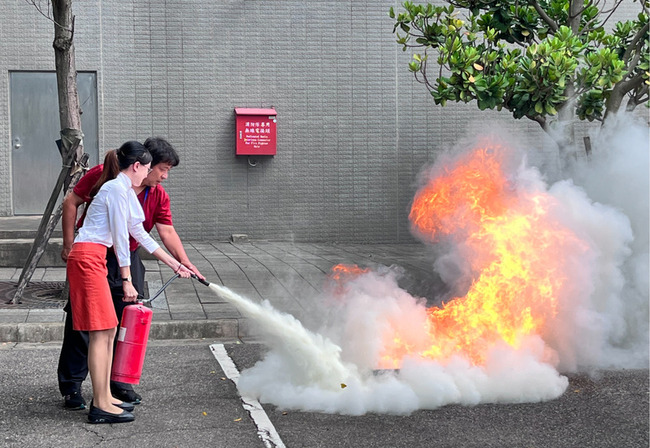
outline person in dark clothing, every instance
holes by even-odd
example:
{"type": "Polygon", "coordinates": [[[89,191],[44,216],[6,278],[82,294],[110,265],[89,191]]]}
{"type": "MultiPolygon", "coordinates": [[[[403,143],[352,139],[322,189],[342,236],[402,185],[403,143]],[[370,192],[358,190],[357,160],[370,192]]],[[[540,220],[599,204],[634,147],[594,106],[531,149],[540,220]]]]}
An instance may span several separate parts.
{"type": "MultiPolygon", "coordinates": [[[[150,232],[155,226],[163,244],[170,254],[200,278],[205,279],[191,262],[173,225],[169,197],[161,184],[168,176],[171,169],[179,164],[179,158],[173,146],[164,139],[157,137],[146,139],[144,145],[152,156],[151,171],[139,187],[133,187],[138,199],[144,210],[145,220],[143,224],[145,231],[150,232]]],[[[86,403],[81,393],[81,385],[88,373],[88,332],[73,330],[73,318],[69,302],[64,309],[66,313],[63,342],[57,370],[59,389],[64,399],[64,406],[69,409],[86,409],[86,403]]],[[[62,220],[63,238],[62,260],[67,260],[75,236],[75,223],[79,207],[90,202],[92,189],[101,178],[103,165],[98,165],[90,170],[78,183],[70,194],[64,199],[62,220]]],[[[114,251],[108,249],[106,259],[108,273],[107,276],[117,317],[120,323],[123,310],[130,303],[123,300],[122,279],[114,251]]],[[[138,253],[138,244],[132,237],[130,241],[131,271],[133,285],[140,295],[144,294],[145,269],[138,253]]],[[[139,404],[143,398],[134,391],[132,385],[110,381],[110,385],[113,396],[125,402],[139,404]]],[[[81,227],[83,223],[83,215],[76,226],[81,227]]]]}

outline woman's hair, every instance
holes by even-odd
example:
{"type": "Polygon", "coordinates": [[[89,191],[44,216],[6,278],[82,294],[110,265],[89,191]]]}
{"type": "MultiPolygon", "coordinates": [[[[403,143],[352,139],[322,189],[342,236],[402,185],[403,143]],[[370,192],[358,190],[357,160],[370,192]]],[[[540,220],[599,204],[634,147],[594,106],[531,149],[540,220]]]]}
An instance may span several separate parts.
{"type": "Polygon", "coordinates": [[[144,145],[136,141],[127,141],[118,149],[116,151],[117,160],[119,164],[119,169],[120,171],[125,169],[136,162],[139,162],[144,165],[151,163],[152,159],[151,155],[144,145]]]}
{"type": "Polygon", "coordinates": [[[106,153],[103,166],[103,170],[100,177],[91,190],[89,196],[91,199],[95,196],[104,183],[116,178],[120,171],[127,168],[136,162],[146,165],[152,161],[152,157],[144,145],[136,141],[128,141],[116,150],[111,150],[106,153]]]}

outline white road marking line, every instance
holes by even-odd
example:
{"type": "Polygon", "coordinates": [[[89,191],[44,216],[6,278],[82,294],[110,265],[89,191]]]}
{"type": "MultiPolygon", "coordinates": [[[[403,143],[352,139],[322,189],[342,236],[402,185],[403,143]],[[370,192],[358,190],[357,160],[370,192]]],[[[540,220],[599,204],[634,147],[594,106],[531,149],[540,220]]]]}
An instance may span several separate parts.
{"type": "MultiPolygon", "coordinates": [[[[279,435],[258,400],[254,398],[245,396],[240,394],[244,409],[249,412],[258,429],[257,433],[267,448],[286,448],[279,435]]],[[[226,350],[223,344],[211,344],[210,348],[214,356],[220,365],[226,376],[237,386],[240,374],[226,350]]]]}

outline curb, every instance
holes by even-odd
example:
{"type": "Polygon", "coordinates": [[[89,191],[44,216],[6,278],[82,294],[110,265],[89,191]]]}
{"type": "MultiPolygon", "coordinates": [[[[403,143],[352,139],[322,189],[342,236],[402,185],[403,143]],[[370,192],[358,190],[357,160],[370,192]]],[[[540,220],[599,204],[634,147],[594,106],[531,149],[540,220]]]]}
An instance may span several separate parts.
{"type": "MultiPolygon", "coordinates": [[[[234,339],[246,336],[240,333],[239,319],[224,319],[205,320],[152,322],[149,336],[149,340],[178,339],[225,338],[234,339]]],[[[34,343],[62,341],[64,324],[60,322],[54,323],[6,323],[0,324],[0,342],[19,343],[25,342],[34,343]]]]}

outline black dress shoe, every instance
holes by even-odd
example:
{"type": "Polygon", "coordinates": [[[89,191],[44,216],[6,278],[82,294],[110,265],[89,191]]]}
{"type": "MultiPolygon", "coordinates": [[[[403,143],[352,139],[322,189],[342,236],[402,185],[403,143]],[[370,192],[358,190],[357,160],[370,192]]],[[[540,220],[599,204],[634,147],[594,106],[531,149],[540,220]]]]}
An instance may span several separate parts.
{"type": "Polygon", "coordinates": [[[119,414],[113,414],[102,410],[98,408],[91,405],[90,410],[88,415],[88,419],[89,423],[95,424],[110,423],[121,423],[130,422],[134,421],[135,417],[132,413],[124,410],[119,414]]]}
{"type": "Polygon", "coordinates": [[[141,399],[142,397],[133,390],[116,388],[115,387],[111,387],[112,396],[126,403],[131,403],[137,405],[141,403],[141,399]]]}
{"type": "Polygon", "coordinates": [[[74,392],[71,394],[64,396],[64,406],[69,409],[74,410],[81,410],[86,409],[86,402],[80,392],[74,392]]]}

